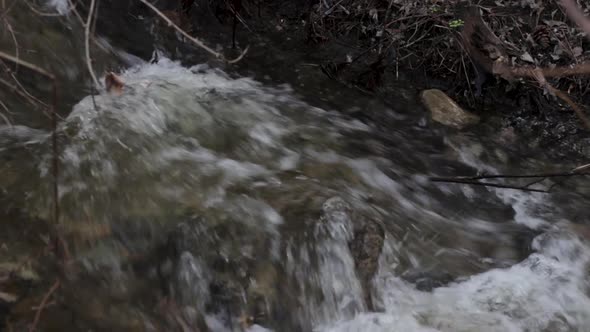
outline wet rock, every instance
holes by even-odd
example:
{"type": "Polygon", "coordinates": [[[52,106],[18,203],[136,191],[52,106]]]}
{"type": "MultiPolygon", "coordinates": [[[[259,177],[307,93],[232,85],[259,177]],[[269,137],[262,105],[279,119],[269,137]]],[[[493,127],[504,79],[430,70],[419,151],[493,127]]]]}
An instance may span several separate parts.
{"type": "Polygon", "coordinates": [[[402,274],[401,278],[408,282],[415,284],[416,289],[422,291],[429,292],[436,288],[446,286],[454,280],[454,277],[450,274],[443,271],[431,271],[415,270],[411,270],[402,274]]]}
{"type": "Polygon", "coordinates": [[[192,315],[182,318],[187,324],[199,327],[199,331],[207,331],[207,325],[204,321],[203,311],[218,313],[220,322],[227,326],[234,324],[265,324],[276,314],[268,310],[277,308],[277,304],[284,300],[277,296],[278,275],[273,263],[266,261],[256,263],[246,256],[224,252],[225,246],[231,243],[238,247],[241,242],[233,237],[233,231],[219,225],[215,226],[205,218],[195,217],[177,225],[168,235],[164,243],[157,251],[157,274],[164,294],[179,305],[192,310],[192,315]]]}
{"type": "Polygon", "coordinates": [[[443,92],[437,89],[432,89],[428,90],[424,90],[420,95],[422,102],[431,114],[433,120],[447,126],[459,129],[462,129],[469,125],[475,124],[479,122],[479,118],[478,116],[464,110],[455,102],[443,92]]]}
{"type": "Polygon", "coordinates": [[[375,221],[369,220],[356,229],[352,240],[349,245],[355,262],[356,269],[364,290],[365,300],[370,310],[373,306],[371,297],[370,284],[373,277],[377,271],[379,258],[382,250],[385,236],[383,228],[375,221]]]}

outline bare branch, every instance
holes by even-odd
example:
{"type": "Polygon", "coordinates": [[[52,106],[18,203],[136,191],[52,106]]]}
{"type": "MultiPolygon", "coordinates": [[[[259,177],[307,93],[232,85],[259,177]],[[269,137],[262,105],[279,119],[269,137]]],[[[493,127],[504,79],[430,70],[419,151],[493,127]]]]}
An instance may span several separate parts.
{"type": "Polygon", "coordinates": [[[196,45],[215,57],[227,63],[232,64],[237,62],[241,60],[245,55],[248,51],[249,47],[245,47],[247,48],[236,58],[231,60],[225,59],[224,55],[210,48],[197,38],[193,37],[186,32],[172,21],[152,4],[146,0],[139,0],[155,13],[169,25],[185,37],[191,41],[196,45]]]}
{"type": "Polygon", "coordinates": [[[18,85],[14,85],[0,78],[0,85],[4,85],[11,92],[15,93],[27,101],[33,106],[35,106],[40,105],[44,107],[48,107],[48,105],[47,105],[36,98],[32,97],[31,96],[28,92],[22,92],[18,85]]]}
{"type": "Polygon", "coordinates": [[[35,314],[34,320],[32,324],[29,329],[29,332],[34,332],[37,326],[40,319],[41,314],[47,303],[50,297],[57,289],[60,285],[60,283],[59,279],[54,282],[54,283],[47,293],[45,295],[42,300],[35,314]]]}
{"type": "Polygon", "coordinates": [[[590,164],[584,164],[586,165],[579,166],[573,169],[572,172],[579,172],[590,169],[590,164]]]}
{"type": "Polygon", "coordinates": [[[455,183],[491,187],[506,189],[512,189],[531,192],[550,193],[546,190],[528,188],[527,186],[516,186],[506,185],[488,182],[483,182],[475,180],[468,180],[457,178],[430,178],[430,181],[435,182],[455,183]]]}
{"type": "Polygon", "coordinates": [[[549,178],[564,178],[578,176],[590,176],[590,172],[582,172],[590,167],[590,163],[589,165],[580,166],[571,171],[563,172],[529,174],[516,175],[512,174],[498,174],[469,176],[445,177],[430,177],[429,180],[433,182],[440,182],[466,184],[509,189],[513,189],[532,192],[550,193],[553,186],[548,190],[536,189],[531,189],[530,186],[541,182],[549,178]],[[523,186],[517,186],[486,182],[478,181],[484,179],[531,179],[531,178],[535,180],[523,186]]]}
{"type": "Polygon", "coordinates": [[[581,170],[575,171],[564,172],[550,173],[526,174],[494,174],[488,175],[466,176],[462,176],[450,178],[431,178],[433,181],[437,179],[444,180],[450,179],[465,180],[470,180],[493,179],[516,179],[539,178],[566,177],[579,176],[590,176],[590,173],[580,173],[581,170]]]}
{"type": "MultiPolygon", "coordinates": [[[[52,82],[52,100],[50,108],[52,131],[52,151],[53,156],[52,160],[53,186],[53,216],[54,227],[58,228],[60,211],[59,206],[59,188],[58,184],[59,178],[59,151],[57,135],[57,116],[58,93],[57,81],[55,75],[40,67],[6,53],[0,51],[0,59],[10,61],[39,74],[51,80],[52,82]]],[[[54,237],[57,243],[56,248],[57,250],[62,249],[64,254],[62,258],[69,259],[69,254],[67,249],[67,245],[58,232],[55,232],[54,237]]]]}
{"type": "Polygon", "coordinates": [[[0,52],[0,58],[1,58],[27,68],[28,69],[36,72],[50,79],[54,80],[55,76],[47,71],[35,65],[8,54],[1,51],[0,52]]]}
{"type": "Polygon", "coordinates": [[[590,129],[590,121],[588,118],[578,105],[574,102],[571,99],[567,94],[553,87],[545,78],[542,71],[538,68],[533,71],[533,75],[540,85],[556,96],[563,100],[566,103],[574,110],[579,118],[584,124],[586,128],[590,129]]]}
{"type": "Polygon", "coordinates": [[[587,35],[588,38],[590,38],[590,19],[584,16],[582,11],[573,0],[561,0],[561,5],[565,8],[568,15],[587,35]]]}
{"type": "Polygon", "coordinates": [[[7,116],[6,116],[2,113],[0,111],[0,119],[1,119],[7,124],[12,127],[12,123],[7,116]]]}
{"type": "Polygon", "coordinates": [[[90,33],[91,23],[96,5],[96,0],[91,0],[90,8],[86,23],[85,24],[85,50],[87,67],[92,79],[93,83],[96,88],[100,87],[100,84],[94,72],[92,65],[92,61],[90,55],[90,33]]]}
{"type": "MultiPolygon", "coordinates": [[[[15,56],[17,59],[20,58],[19,53],[20,55],[19,45],[14,31],[10,23],[5,19],[4,25],[5,24],[7,29],[10,33],[13,40],[14,45],[15,49],[15,56]]],[[[18,70],[18,64],[16,64],[15,72],[19,71],[18,70]]]]}

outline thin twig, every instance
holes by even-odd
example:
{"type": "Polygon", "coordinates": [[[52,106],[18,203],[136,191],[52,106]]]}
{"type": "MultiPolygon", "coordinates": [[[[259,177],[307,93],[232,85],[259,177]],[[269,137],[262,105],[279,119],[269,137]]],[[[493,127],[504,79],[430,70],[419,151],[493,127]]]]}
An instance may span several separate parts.
{"type": "MultiPolygon", "coordinates": [[[[72,0],[68,0],[70,7],[68,10],[71,11],[78,20],[78,21],[82,27],[85,27],[85,23],[84,20],[76,8],[76,7],[79,2],[74,3],[72,0]]],[[[96,39],[92,33],[91,32],[90,37],[90,38],[94,44],[94,45],[98,47],[106,53],[110,53],[116,56],[118,55],[111,49],[112,50],[110,50],[106,48],[98,41],[96,39]]],[[[96,19],[95,17],[94,26],[96,23],[96,19]]],[[[95,12],[95,16],[96,18],[96,14],[95,12]]]]}
{"type": "MultiPolygon", "coordinates": [[[[52,157],[53,193],[53,221],[55,229],[57,229],[59,222],[59,217],[60,213],[59,206],[59,151],[57,135],[57,122],[58,116],[57,112],[58,96],[58,90],[56,76],[38,66],[0,51],[0,59],[4,59],[12,62],[17,63],[21,66],[44,76],[52,81],[52,100],[51,105],[49,108],[51,117],[52,133],[52,157]]],[[[69,261],[69,254],[66,243],[61,237],[60,233],[55,231],[54,238],[56,242],[56,250],[62,249],[62,258],[69,261]]]]}
{"type": "Polygon", "coordinates": [[[539,178],[537,179],[536,179],[526,184],[524,187],[528,188],[536,184],[538,184],[546,180],[548,178],[539,178]]]}
{"type": "Polygon", "coordinates": [[[474,180],[466,180],[454,178],[430,178],[430,181],[434,182],[457,183],[462,184],[477,185],[482,186],[499,188],[508,189],[512,189],[531,192],[549,193],[549,191],[545,190],[527,188],[526,186],[517,186],[505,185],[494,183],[486,182],[482,182],[474,180]]]}
{"type": "Polygon", "coordinates": [[[90,8],[86,23],[85,24],[85,47],[86,61],[88,68],[88,70],[91,76],[94,86],[98,88],[100,85],[98,79],[97,79],[92,66],[92,61],[90,57],[90,32],[91,24],[96,3],[96,0],[91,0],[90,8]]]}
{"type": "Polygon", "coordinates": [[[553,94],[561,99],[571,107],[575,112],[580,119],[589,130],[590,128],[590,121],[583,111],[579,107],[576,103],[572,101],[570,97],[565,93],[553,87],[546,79],[541,69],[537,68],[531,72],[532,76],[536,79],[539,85],[543,87],[553,94]]]}
{"type": "Polygon", "coordinates": [[[0,51],[0,58],[2,58],[6,60],[27,68],[51,79],[55,79],[55,76],[47,71],[35,65],[15,57],[4,52],[0,51]]]}
{"type": "Polygon", "coordinates": [[[36,312],[34,320],[30,328],[29,327],[29,332],[34,332],[37,326],[40,319],[41,314],[48,301],[50,297],[57,289],[60,285],[60,282],[58,278],[54,283],[53,285],[45,295],[42,300],[36,312]]]}
{"type": "MultiPolygon", "coordinates": [[[[18,87],[18,86],[10,84],[10,83],[2,79],[0,79],[0,85],[3,85],[7,87],[10,91],[11,92],[15,93],[31,104],[31,106],[37,106],[37,104],[34,99],[32,99],[25,93],[21,91],[18,87]]],[[[49,115],[48,114],[45,109],[46,105],[42,109],[42,110],[45,115],[49,115]]]]}
{"type": "Polygon", "coordinates": [[[47,104],[36,97],[23,86],[18,79],[14,73],[8,68],[7,69],[8,73],[16,84],[17,89],[25,96],[25,98],[32,100],[35,103],[41,105],[46,108],[50,107],[47,104]]]}
{"type": "MultiPolygon", "coordinates": [[[[6,116],[1,112],[0,113],[0,118],[10,126],[12,127],[12,124],[8,117],[6,116]]],[[[6,113],[10,114],[10,111],[6,105],[0,100],[0,105],[6,112],[6,113]]]]}
{"type": "MultiPolygon", "coordinates": [[[[57,301],[53,300],[55,301],[48,302],[44,307],[46,308],[50,306],[53,306],[57,304],[57,301]]],[[[35,306],[31,307],[31,310],[35,311],[40,309],[42,307],[39,305],[37,306],[35,306]]]]}
{"type": "Polygon", "coordinates": [[[586,165],[579,166],[573,169],[572,172],[580,172],[585,170],[590,169],[590,164],[584,164],[586,165]]]}
{"type": "Polygon", "coordinates": [[[169,25],[185,37],[204,50],[212,55],[216,58],[221,60],[229,64],[235,63],[241,60],[245,55],[248,51],[249,47],[247,47],[237,58],[230,60],[226,59],[222,54],[210,48],[197,38],[193,37],[186,32],[172,21],[152,4],[146,0],[139,0],[155,13],[169,25]]]}
{"type": "MultiPolygon", "coordinates": [[[[17,59],[20,58],[20,54],[19,45],[14,31],[10,23],[6,20],[5,19],[5,24],[12,37],[15,48],[15,56],[17,59]]],[[[18,64],[17,65],[16,63],[14,72],[18,72],[18,64]]]]}
{"type": "Polygon", "coordinates": [[[561,0],[561,5],[565,8],[568,15],[587,35],[588,38],[590,38],[590,20],[586,17],[584,15],[582,11],[573,0],[561,0]]]}
{"type": "Polygon", "coordinates": [[[442,177],[432,177],[431,180],[446,180],[450,179],[463,180],[469,180],[492,179],[517,179],[540,178],[565,177],[580,176],[590,176],[590,173],[576,173],[572,171],[570,172],[547,173],[529,174],[496,174],[488,175],[466,176],[461,176],[448,178],[442,177]]]}
{"type": "Polygon", "coordinates": [[[1,119],[7,124],[11,127],[14,125],[12,123],[7,116],[1,113],[0,114],[0,119],[1,119]]]}
{"type": "Polygon", "coordinates": [[[590,164],[578,167],[571,171],[562,172],[527,174],[494,174],[470,176],[444,177],[430,177],[429,180],[433,182],[459,183],[463,184],[478,185],[501,188],[522,190],[527,191],[549,193],[551,190],[532,189],[529,187],[549,178],[564,178],[578,176],[590,176],[590,172],[581,172],[590,167],[590,164]],[[519,186],[505,185],[496,183],[484,182],[478,181],[485,179],[536,179],[523,186],[519,186]]]}
{"type": "Polygon", "coordinates": [[[7,113],[10,115],[14,115],[14,113],[10,111],[6,105],[6,104],[3,103],[1,99],[0,101],[0,105],[6,112],[7,113]]]}

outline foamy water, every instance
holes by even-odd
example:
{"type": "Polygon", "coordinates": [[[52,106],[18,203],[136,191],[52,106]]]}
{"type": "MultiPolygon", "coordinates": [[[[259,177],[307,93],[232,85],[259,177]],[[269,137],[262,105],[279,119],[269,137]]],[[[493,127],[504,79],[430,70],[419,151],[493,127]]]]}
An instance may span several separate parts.
{"type": "Polygon", "coordinates": [[[70,8],[68,0],[47,0],[47,5],[55,9],[58,13],[63,14],[69,13],[68,12],[69,8],[70,8]]]}
{"type": "Polygon", "coordinates": [[[495,269],[472,277],[466,281],[439,288],[431,292],[421,292],[395,275],[391,270],[391,264],[395,259],[395,252],[390,243],[385,248],[380,261],[380,270],[374,281],[376,294],[380,296],[381,306],[386,313],[368,313],[359,315],[351,320],[318,329],[324,331],[395,331],[399,330],[416,331],[590,331],[590,299],[588,295],[588,279],[589,247],[570,232],[556,231],[543,234],[535,239],[534,248],[537,252],[522,262],[506,269],[495,269]]]}
{"type": "MultiPolygon", "coordinates": [[[[550,215],[537,211],[552,204],[548,195],[495,189],[488,191],[513,208],[516,216],[507,222],[547,230],[533,240],[533,253],[525,260],[504,268],[494,267],[429,291],[421,291],[400,276],[403,263],[417,269],[426,266],[445,250],[470,251],[460,245],[461,237],[449,248],[420,237],[428,232],[470,236],[470,232],[500,232],[502,225],[493,220],[454,216],[452,207],[441,206],[428,194],[434,185],[385,156],[354,153],[348,150],[358,136],[372,132],[370,126],[304,103],[287,87],[269,88],[249,78],[234,79],[221,71],[201,66],[186,68],[164,58],[157,64],[147,64],[129,69],[121,75],[127,84],[122,96],[103,94],[81,100],[59,129],[65,134],[61,163],[60,193],[64,220],[71,222],[82,220],[111,224],[124,220],[169,220],[180,210],[204,217],[195,227],[194,248],[181,253],[172,282],[180,303],[187,311],[204,312],[214,296],[209,292],[208,283],[224,276],[210,263],[212,252],[228,261],[269,262],[281,268],[281,280],[272,287],[289,287],[296,305],[288,309],[301,325],[319,331],[590,331],[589,265],[590,249],[587,243],[568,230],[566,221],[554,226],[558,208],[550,215]],[[378,220],[386,226],[384,244],[370,289],[363,289],[349,244],[362,219],[378,220]],[[369,312],[364,292],[372,293],[374,312],[369,312]],[[391,173],[404,175],[393,179],[391,173]]],[[[470,144],[450,144],[463,164],[492,173],[498,168],[482,163],[470,144]]],[[[230,327],[219,312],[207,312],[206,321],[212,331],[230,331],[230,327]]],[[[41,215],[48,211],[42,190],[30,200],[41,215]]],[[[42,176],[49,177],[50,153],[38,167],[42,176]]],[[[263,282],[254,277],[243,291],[245,298],[252,287],[263,282]]],[[[470,192],[474,209],[487,202],[470,192]]],[[[275,300],[269,290],[261,290],[270,306],[275,300]]],[[[23,132],[16,129],[13,139],[22,142],[23,132]]],[[[262,325],[254,325],[249,331],[267,331],[262,325]]]]}

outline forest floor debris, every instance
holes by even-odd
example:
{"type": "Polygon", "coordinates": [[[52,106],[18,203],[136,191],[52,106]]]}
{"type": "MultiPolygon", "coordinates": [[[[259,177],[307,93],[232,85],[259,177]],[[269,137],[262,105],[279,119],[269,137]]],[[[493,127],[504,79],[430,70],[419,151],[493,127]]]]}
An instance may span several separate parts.
{"type": "MultiPolygon", "coordinates": [[[[369,47],[363,54],[351,54],[348,58],[349,63],[361,56],[371,58],[370,63],[381,63],[380,70],[392,70],[401,64],[411,70],[421,70],[429,76],[448,79],[456,82],[459,94],[473,95],[471,82],[475,76],[469,58],[459,36],[468,14],[468,5],[462,1],[391,1],[325,0],[313,6],[310,14],[308,36],[310,41],[319,43],[347,35],[354,35],[369,47]]],[[[565,11],[556,1],[540,0],[502,0],[498,1],[481,1],[477,6],[486,22],[508,51],[509,63],[515,66],[531,65],[546,68],[562,67],[587,62],[590,58],[589,41],[585,34],[570,21],[565,11]]],[[[590,81],[585,77],[554,78],[552,83],[556,88],[564,90],[578,98],[586,97],[590,89],[590,81]]],[[[587,14],[590,10],[590,3],[582,2],[582,10],[587,14]]],[[[505,83],[505,90],[514,89],[515,83],[505,83]]],[[[531,85],[532,80],[524,80],[516,84],[531,85]]]]}

